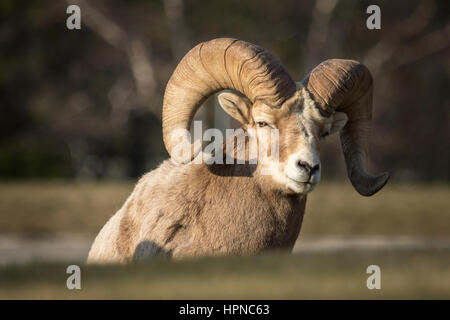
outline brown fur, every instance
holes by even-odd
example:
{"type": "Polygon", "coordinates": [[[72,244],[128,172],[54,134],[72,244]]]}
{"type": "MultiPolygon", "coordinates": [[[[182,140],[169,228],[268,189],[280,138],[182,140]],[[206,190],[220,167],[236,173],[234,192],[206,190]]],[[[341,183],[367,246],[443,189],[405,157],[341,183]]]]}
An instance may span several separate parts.
{"type": "Polygon", "coordinates": [[[129,214],[125,214],[120,221],[119,232],[115,243],[117,250],[122,256],[127,257],[131,257],[133,253],[132,251],[132,247],[134,235],[137,231],[137,227],[133,222],[129,214]]]}
{"type": "MultiPolygon", "coordinates": [[[[306,201],[306,195],[287,195],[279,190],[273,190],[266,187],[265,177],[251,177],[245,172],[252,169],[246,165],[208,165],[202,164],[176,165],[166,160],[160,167],[143,177],[139,182],[130,198],[139,198],[145,203],[137,208],[134,201],[128,201],[121,210],[123,214],[118,231],[115,237],[115,242],[120,258],[111,261],[128,261],[134,258],[142,259],[157,254],[169,255],[175,258],[204,255],[253,254],[266,250],[279,248],[292,249],[300,229],[306,201]],[[151,243],[152,247],[147,246],[140,252],[139,244],[144,242],[151,243]],[[221,169],[222,175],[218,176],[213,172],[221,169]],[[136,227],[135,221],[140,221],[140,228],[136,227]]],[[[100,261],[95,256],[102,256],[91,250],[89,262],[100,261]]]]}

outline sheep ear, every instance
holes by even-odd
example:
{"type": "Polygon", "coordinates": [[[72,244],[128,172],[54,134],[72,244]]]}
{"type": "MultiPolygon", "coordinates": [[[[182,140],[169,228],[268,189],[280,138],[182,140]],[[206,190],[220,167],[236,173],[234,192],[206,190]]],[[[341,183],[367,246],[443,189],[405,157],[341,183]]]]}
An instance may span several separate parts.
{"type": "Polygon", "coordinates": [[[218,95],[218,99],[219,103],[226,113],[238,121],[242,124],[246,124],[250,122],[249,116],[250,114],[251,101],[247,98],[243,96],[230,92],[223,92],[218,95]]]}
{"type": "Polygon", "coordinates": [[[346,124],[348,120],[348,118],[346,114],[342,112],[335,112],[333,117],[333,121],[331,126],[329,134],[332,134],[340,131],[346,124]]]}

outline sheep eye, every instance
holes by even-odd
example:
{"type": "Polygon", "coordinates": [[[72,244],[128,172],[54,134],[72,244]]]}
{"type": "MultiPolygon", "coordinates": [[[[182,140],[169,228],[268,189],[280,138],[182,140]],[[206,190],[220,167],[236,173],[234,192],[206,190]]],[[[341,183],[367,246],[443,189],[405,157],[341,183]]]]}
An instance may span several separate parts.
{"type": "Polygon", "coordinates": [[[329,135],[329,132],[328,131],[324,133],[321,135],[321,138],[324,138],[329,135]]]}
{"type": "Polygon", "coordinates": [[[268,125],[266,122],[262,121],[258,122],[257,123],[259,127],[264,127],[268,125]]]}

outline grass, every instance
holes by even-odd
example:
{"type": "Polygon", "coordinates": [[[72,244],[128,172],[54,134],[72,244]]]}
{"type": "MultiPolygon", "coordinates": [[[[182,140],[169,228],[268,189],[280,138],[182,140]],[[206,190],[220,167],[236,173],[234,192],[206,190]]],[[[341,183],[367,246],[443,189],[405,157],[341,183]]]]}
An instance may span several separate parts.
{"type": "Polygon", "coordinates": [[[143,263],[124,266],[81,266],[81,290],[67,290],[66,285],[66,265],[58,264],[30,265],[21,267],[9,266],[0,268],[0,299],[176,299],[388,299],[423,298],[450,299],[450,252],[428,252],[356,252],[341,254],[312,254],[290,255],[274,253],[251,257],[230,257],[177,261],[158,259],[143,263]],[[370,290],[365,286],[369,275],[365,271],[372,263],[381,267],[381,290],[370,290]]]}
{"type": "MultiPolygon", "coordinates": [[[[304,253],[297,255],[271,253],[253,257],[227,257],[177,261],[157,259],[143,263],[124,266],[82,266],[82,290],[67,290],[66,285],[66,264],[51,263],[23,265],[11,265],[0,267],[0,299],[87,299],[100,298],[123,299],[228,299],[331,299],[359,299],[450,298],[450,251],[353,251],[337,253],[304,253]],[[382,290],[368,290],[366,286],[366,267],[372,264],[380,265],[382,290]]],[[[446,185],[420,185],[407,187],[391,184],[378,194],[370,198],[360,197],[347,182],[339,184],[335,183],[323,183],[309,196],[301,236],[323,236],[334,235],[357,236],[383,235],[390,236],[408,235],[414,237],[448,237],[450,233],[450,187],[446,185]]],[[[95,235],[111,215],[118,210],[132,190],[134,183],[95,183],[91,182],[73,183],[57,181],[37,182],[0,182],[0,233],[25,233],[29,235],[75,233],[95,235]]]]}
{"type": "Polygon", "coordinates": [[[313,191],[308,199],[306,214],[302,230],[302,235],[324,235],[328,234],[351,235],[386,235],[395,236],[402,235],[432,237],[450,237],[450,187],[446,185],[425,185],[405,186],[389,184],[382,191],[371,197],[362,197],[347,183],[339,184],[326,184],[318,185],[317,190],[313,191]]]}
{"type": "MultiPolygon", "coordinates": [[[[301,236],[320,235],[403,235],[433,237],[450,236],[450,187],[446,185],[421,185],[405,187],[389,184],[378,194],[369,198],[358,195],[347,181],[340,184],[334,183],[321,183],[309,196],[301,236]]],[[[117,211],[133,189],[134,182],[110,183],[92,183],[47,182],[37,181],[35,182],[20,182],[0,183],[0,233],[11,232],[34,234],[51,233],[82,233],[93,235],[97,233],[111,215],[117,211]]]]}
{"type": "Polygon", "coordinates": [[[98,232],[101,227],[122,205],[126,198],[131,192],[134,184],[128,182],[116,183],[95,183],[91,182],[77,183],[57,181],[35,181],[33,182],[12,182],[0,184],[0,233],[11,232],[34,234],[62,233],[71,232],[92,234],[98,232]]]}

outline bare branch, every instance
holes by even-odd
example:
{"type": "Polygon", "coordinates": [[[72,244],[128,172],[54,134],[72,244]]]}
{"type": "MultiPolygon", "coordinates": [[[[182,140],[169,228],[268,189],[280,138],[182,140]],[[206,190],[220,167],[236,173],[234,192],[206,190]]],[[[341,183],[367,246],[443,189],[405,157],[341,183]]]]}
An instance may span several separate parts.
{"type": "Polygon", "coordinates": [[[87,1],[81,0],[65,0],[69,4],[76,4],[81,7],[83,18],[83,24],[87,25],[88,27],[105,41],[111,45],[117,48],[121,48],[126,40],[127,36],[120,26],[115,23],[98,10],[91,6],[87,1]]]}
{"type": "Polygon", "coordinates": [[[136,38],[127,43],[126,47],[127,55],[129,60],[136,84],[137,90],[140,97],[144,99],[143,104],[146,100],[151,99],[154,93],[156,85],[154,77],[154,71],[153,67],[148,58],[148,54],[145,47],[143,43],[140,39],[136,38]]]}
{"type": "MultiPolygon", "coordinates": [[[[82,11],[83,17],[83,23],[91,29],[95,33],[110,45],[122,51],[126,54],[135,82],[137,94],[137,102],[136,106],[139,107],[146,105],[154,95],[156,89],[155,72],[149,58],[149,54],[142,40],[137,36],[130,36],[116,23],[110,19],[101,12],[84,0],[66,0],[67,3],[79,5],[82,11]]],[[[152,112],[158,117],[160,117],[159,108],[151,105],[152,112]]]]}
{"type": "Polygon", "coordinates": [[[164,7],[166,18],[172,33],[171,40],[171,45],[173,57],[178,61],[185,55],[190,48],[190,43],[188,35],[187,28],[184,17],[184,5],[183,0],[164,0],[164,7]]]}
{"type": "Polygon", "coordinates": [[[424,57],[430,55],[446,48],[450,47],[450,22],[447,26],[439,30],[436,30],[425,35],[416,40],[412,43],[407,44],[402,46],[396,51],[391,60],[388,65],[389,69],[394,69],[404,65],[411,64],[424,57]]]}
{"type": "Polygon", "coordinates": [[[334,10],[339,0],[317,0],[314,8],[312,12],[312,19],[310,25],[306,43],[307,52],[306,59],[306,66],[313,66],[318,64],[325,58],[324,53],[328,38],[330,21],[334,10]]]}
{"type": "Polygon", "coordinates": [[[363,61],[369,68],[375,77],[379,74],[384,64],[390,60],[396,51],[400,43],[418,34],[428,25],[431,20],[436,8],[435,1],[421,1],[419,4],[411,15],[407,18],[399,22],[384,38],[365,54],[363,61]]]}

